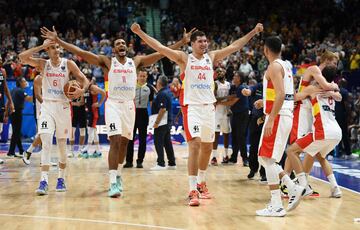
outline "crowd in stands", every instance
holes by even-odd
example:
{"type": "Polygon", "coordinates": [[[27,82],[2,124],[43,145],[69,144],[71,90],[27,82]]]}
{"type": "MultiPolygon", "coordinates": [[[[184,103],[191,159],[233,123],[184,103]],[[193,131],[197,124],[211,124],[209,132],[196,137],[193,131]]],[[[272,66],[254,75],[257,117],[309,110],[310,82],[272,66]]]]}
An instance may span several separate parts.
{"type": "MultiPolygon", "coordinates": [[[[264,24],[265,32],[251,41],[241,50],[216,65],[226,69],[226,77],[230,82],[236,69],[246,74],[247,83],[251,80],[260,81],[268,64],[262,52],[263,37],[272,34],[280,34],[284,44],[283,58],[290,61],[294,68],[294,72],[298,77],[307,66],[318,63],[321,53],[326,49],[337,53],[339,57],[339,79],[355,72],[360,76],[360,19],[357,15],[360,5],[360,1],[342,0],[305,0],[300,3],[286,3],[280,0],[266,1],[255,0],[221,1],[212,0],[204,1],[176,0],[169,0],[169,8],[161,10],[161,27],[163,43],[170,45],[179,39],[185,26],[189,31],[193,26],[205,31],[210,43],[209,50],[218,49],[226,46],[236,39],[244,35],[260,21],[264,24]]],[[[147,2],[130,0],[120,1],[107,0],[37,1],[22,1],[18,0],[8,1],[0,0],[0,35],[2,64],[7,73],[9,80],[21,76],[31,80],[37,74],[35,70],[20,63],[17,54],[24,50],[41,44],[43,40],[40,36],[40,26],[50,28],[54,25],[59,32],[59,36],[83,49],[90,50],[97,54],[112,55],[112,41],[117,37],[125,38],[128,43],[128,52],[130,56],[141,53],[148,52],[148,48],[136,37],[132,34],[129,28],[132,22],[136,21],[145,28],[147,2]]],[[[355,148],[359,148],[360,106],[360,85],[352,85],[347,87],[349,91],[347,100],[350,113],[348,118],[352,143],[355,148]]],[[[168,60],[164,59],[161,65],[155,65],[149,69],[149,83],[155,82],[162,72],[171,79],[179,76],[179,68],[168,60]]],[[[85,71],[90,71],[98,80],[102,79],[103,75],[101,68],[86,64],[78,57],[64,52],[65,57],[73,59],[85,71]]],[[[187,46],[182,49],[191,52],[191,47],[187,46]]],[[[46,58],[46,53],[42,52],[38,55],[46,58]]]]}

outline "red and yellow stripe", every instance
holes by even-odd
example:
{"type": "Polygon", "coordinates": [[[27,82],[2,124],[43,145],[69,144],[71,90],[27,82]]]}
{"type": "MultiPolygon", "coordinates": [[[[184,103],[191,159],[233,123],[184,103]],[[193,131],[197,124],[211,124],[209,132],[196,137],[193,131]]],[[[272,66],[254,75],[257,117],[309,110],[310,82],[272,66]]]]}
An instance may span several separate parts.
{"type": "Polygon", "coordinates": [[[185,81],[185,73],[181,73],[183,74],[180,74],[180,79],[182,82],[182,83],[179,95],[179,104],[182,106],[184,106],[184,97],[185,81]]]}
{"type": "Polygon", "coordinates": [[[324,138],[324,127],[323,127],[321,115],[320,110],[320,106],[316,97],[315,98],[311,100],[312,104],[312,111],[314,119],[314,124],[313,122],[314,128],[315,140],[323,140],[324,138]]]}
{"type": "Polygon", "coordinates": [[[274,102],[276,97],[276,94],[272,81],[269,80],[267,85],[266,92],[266,109],[265,113],[268,114],[271,112],[273,105],[274,102]]]}

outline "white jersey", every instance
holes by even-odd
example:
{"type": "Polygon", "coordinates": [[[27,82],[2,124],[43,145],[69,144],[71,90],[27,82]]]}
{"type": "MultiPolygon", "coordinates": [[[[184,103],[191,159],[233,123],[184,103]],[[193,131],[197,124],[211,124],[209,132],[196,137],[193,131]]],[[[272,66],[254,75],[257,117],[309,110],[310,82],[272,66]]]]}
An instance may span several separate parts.
{"type": "MultiPolygon", "coordinates": [[[[283,79],[285,95],[285,99],[281,108],[279,112],[280,115],[288,115],[292,116],[293,111],[294,107],[294,91],[292,71],[289,65],[284,61],[280,59],[275,59],[277,60],[273,61],[279,63],[282,67],[284,71],[284,75],[283,79]]],[[[265,102],[264,105],[264,113],[269,115],[271,111],[276,97],[276,93],[273,84],[271,80],[267,80],[266,75],[266,71],[263,80],[263,97],[265,102]]]]}
{"type": "Polygon", "coordinates": [[[137,77],[135,64],[133,60],[128,57],[123,65],[118,61],[116,57],[111,58],[111,67],[108,73],[108,82],[104,83],[108,85],[104,87],[108,89],[108,98],[123,101],[130,101],[135,99],[136,91],[136,87],[137,77]]]}
{"type": "Polygon", "coordinates": [[[312,99],[312,110],[314,122],[313,123],[313,134],[314,140],[321,140],[325,139],[328,140],[330,139],[341,140],[342,136],[342,131],[335,118],[335,102],[333,98],[324,98],[318,95],[312,99]]]}
{"type": "Polygon", "coordinates": [[[66,102],[69,100],[68,99],[65,95],[63,90],[64,86],[69,80],[69,72],[67,63],[68,59],[62,58],[59,66],[55,67],[52,65],[50,60],[47,60],[43,71],[42,84],[42,96],[44,100],[66,102]]]}
{"type": "MultiPolygon", "coordinates": [[[[230,88],[231,86],[230,82],[226,81],[223,83],[217,80],[216,82],[217,86],[217,88],[216,93],[217,97],[225,97],[229,95],[230,88]]],[[[221,105],[216,105],[216,110],[215,110],[217,114],[222,114],[226,116],[228,112],[229,106],[221,105]]]]}
{"type": "Polygon", "coordinates": [[[189,54],[186,66],[185,71],[181,76],[181,80],[183,81],[182,88],[180,95],[180,105],[186,105],[193,104],[191,105],[210,104],[216,102],[214,94],[214,79],[213,81],[214,74],[212,62],[208,54],[204,54],[202,59],[198,59],[193,56],[193,54],[189,54]]]}

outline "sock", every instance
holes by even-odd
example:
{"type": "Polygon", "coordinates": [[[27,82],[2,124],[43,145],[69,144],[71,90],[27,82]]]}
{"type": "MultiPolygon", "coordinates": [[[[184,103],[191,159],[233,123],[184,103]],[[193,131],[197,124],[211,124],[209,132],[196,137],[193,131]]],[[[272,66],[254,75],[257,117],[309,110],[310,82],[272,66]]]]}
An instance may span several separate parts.
{"type": "Polygon", "coordinates": [[[275,189],[277,190],[273,190],[269,191],[271,192],[271,203],[272,205],[277,207],[281,206],[282,208],[282,203],[281,198],[280,189],[275,189]]]}
{"type": "Polygon", "coordinates": [[[59,169],[58,178],[64,178],[65,176],[65,169],[61,169],[59,166],[59,169]]]}
{"type": "Polygon", "coordinates": [[[293,189],[295,185],[295,184],[287,174],[285,174],[281,179],[282,184],[286,185],[286,186],[288,189],[288,191],[293,189]]]}
{"type": "Polygon", "coordinates": [[[120,164],[119,162],[117,173],[118,176],[121,176],[122,174],[122,172],[123,164],[120,164]]]}
{"type": "Polygon", "coordinates": [[[116,183],[117,170],[109,170],[110,181],[110,185],[116,183]]]}
{"type": "Polygon", "coordinates": [[[35,147],[33,145],[32,143],[26,151],[32,153],[32,151],[33,151],[35,147]]]}
{"type": "Polygon", "coordinates": [[[332,188],[338,186],[336,179],[334,175],[335,174],[331,174],[328,176],[327,177],[330,183],[332,188]]]}
{"type": "Polygon", "coordinates": [[[83,146],[84,147],[80,150],[83,152],[84,152],[88,151],[89,147],[89,145],[87,145],[83,146]]]}
{"type": "Polygon", "coordinates": [[[224,148],[224,153],[225,157],[228,156],[229,148],[224,148]]]}
{"type": "Polygon", "coordinates": [[[189,181],[190,191],[197,190],[197,177],[195,176],[189,176],[189,181]]]}
{"type": "Polygon", "coordinates": [[[214,158],[215,157],[216,158],[218,156],[217,151],[218,150],[214,149],[212,151],[212,157],[214,158]]]}
{"type": "Polygon", "coordinates": [[[298,179],[300,186],[305,187],[306,187],[308,183],[307,182],[306,174],[303,172],[296,175],[296,176],[298,179]]]}
{"type": "Polygon", "coordinates": [[[206,170],[199,170],[201,169],[198,170],[197,183],[200,184],[201,182],[205,182],[206,170]]]}
{"type": "Polygon", "coordinates": [[[46,181],[48,184],[48,171],[41,171],[41,181],[46,181]]]}

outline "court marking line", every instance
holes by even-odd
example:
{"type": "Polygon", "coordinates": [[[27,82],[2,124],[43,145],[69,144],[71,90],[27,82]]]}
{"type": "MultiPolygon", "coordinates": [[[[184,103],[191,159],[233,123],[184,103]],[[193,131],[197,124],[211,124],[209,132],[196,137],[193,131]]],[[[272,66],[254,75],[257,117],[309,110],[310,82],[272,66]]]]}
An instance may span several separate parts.
{"type": "MultiPolygon", "coordinates": [[[[338,185],[340,188],[341,186],[341,188],[354,193],[360,195],[360,192],[358,192],[354,190],[350,189],[340,185],[338,185]]],[[[329,184],[330,184],[328,181],[318,178],[314,176],[311,175],[309,176],[316,180],[329,184]]]]}
{"type": "Polygon", "coordinates": [[[68,221],[72,221],[77,222],[75,221],[84,222],[96,223],[105,224],[110,224],[123,225],[139,227],[154,228],[158,229],[177,230],[183,230],[180,228],[169,227],[159,226],[153,225],[139,224],[124,222],[111,221],[99,220],[90,219],[74,218],[60,217],[46,216],[26,215],[12,214],[0,213],[0,218],[1,216],[6,217],[20,217],[27,218],[44,219],[53,220],[68,221]]]}

